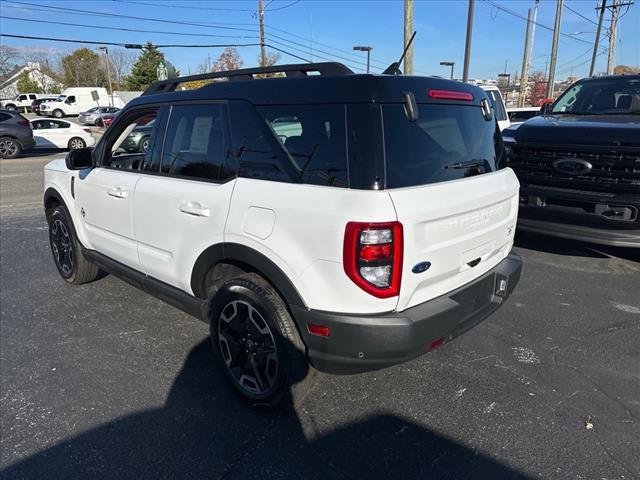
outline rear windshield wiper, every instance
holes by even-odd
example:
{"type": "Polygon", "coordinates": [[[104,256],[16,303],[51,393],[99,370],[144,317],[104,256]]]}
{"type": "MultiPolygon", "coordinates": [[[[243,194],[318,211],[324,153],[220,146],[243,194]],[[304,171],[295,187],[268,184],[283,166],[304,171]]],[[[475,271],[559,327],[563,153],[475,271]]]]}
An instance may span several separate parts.
{"type": "Polygon", "coordinates": [[[464,162],[456,162],[449,165],[449,167],[456,169],[468,169],[473,168],[486,167],[487,160],[471,160],[464,162]]]}

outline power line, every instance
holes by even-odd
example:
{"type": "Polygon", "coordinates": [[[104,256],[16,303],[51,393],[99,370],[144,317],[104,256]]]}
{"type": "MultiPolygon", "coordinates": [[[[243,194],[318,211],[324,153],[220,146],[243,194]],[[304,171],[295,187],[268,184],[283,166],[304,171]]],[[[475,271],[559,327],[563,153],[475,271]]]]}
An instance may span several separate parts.
{"type": "Polygon", "coordinates": [[[171,8],[194,9],[198,10],[215,11],[223,11],[246,12],[254,12],[255,9],[232,8],[216,7],[211,7],[189,6],[180,5],[160,4],[155,3],[145,2],[130,0],[110,0],[113,2],[135,4],[146,6],[159,6],[171,8]]]}
{"type": "Polygon", "coordinates": [[[277,11],[285,9],[290,7],[300,2],[300,0],[295,0],[293,1],[287,5],[281,7],[268,9],[265,9],[265,11],[277,11]]]}
{"type": "MultiPolygon", "coordinates": [[[[525,21],[527,21],[526,17],[503,6],[491,0],[480,0],[483,2],[490,5],[495,8],[525,21]]],[[[590,42],[565,33],[560,32],[560,35],[570,38],[576,41],[593,45],[593,42],[590,42]]],[[[535,25],[539,27],[547,30],[553,32],[553,28],[535,21],[535,25]]]]}
{"type": "Polygon", "coordinates": [[[593,24],[597,26],[598,24],[597,22],[583,15],[570,7],[565,3],[563,7],[570,11],[576,15],[593,24]]]}
{"type": "MultiPolygon", "coordinates": [[[[249,38],[253,39],[258,38],[255,36],[231,35],[210,34],[204,33],[190,33],[170,31],[146,30],[137,28],[135,29],[122,27],[104,26],[82,24],[76,23],[47,20],[46,23],[55,25],[72,26],[84,28],[123,31],[141,33],[146,33],[163,34],[181,36],[206,37],[219,38],[249,38]]],[[[3,15],[2,19],[7,19],[26,22],[43,24],[43,20],[28,19],[3,15]]]]}
{"type": "MultiPolygon", "coordinates": [[[[144,46],[140,44],[97,41],[47,37],[11,34],[0,32],[0,36],[14,38],[49,41],[54,41],[81,44],[101,45],[116,46],[132,49],[140,49],[144,46]]],[[[260,43],[247,43],[245,44],[156,44],[153,45],[157,48],[216,48],[239,47],[249,47],[260,46],[260,43]]],[[[309,59],[299,56],[281,48],[265,43],[265,46],[272,49],[290,56],[308,63],[312,63],[309,59]]]]}

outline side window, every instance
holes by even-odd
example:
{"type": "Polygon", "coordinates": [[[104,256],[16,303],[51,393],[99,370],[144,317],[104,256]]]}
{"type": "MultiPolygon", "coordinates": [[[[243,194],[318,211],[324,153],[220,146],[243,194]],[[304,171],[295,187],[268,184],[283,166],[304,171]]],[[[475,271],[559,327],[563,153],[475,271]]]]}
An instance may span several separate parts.
{"type": "Polygon", "coordinates": [[[162,156],[161,172],[176,176],[221,181],[231,178],[235,174],[229,165],[226,129],[223,112],[223,106],[219,104],[203,104],[201,105],[185,105],[173,106],[170,113],[162,156]]]}
{"type": "Polygon", "coordinates": [[[36,95],[29,95],[29,99],[34,100],[36,99],[36,95]]]}
{"type": "Polygon", "coordinates": [[[27,100],[27,96],[25,95],[20,95],[18,100],[20,101],[24,101],[27,100]]]}
{"type": "Polygon", "coordinates": [[[299,172],[294,165],[293,161],[287,156],[281,144],[266,123],[257,113],[252,105],[243,101],[231,102],[230,118],[234,157],[238,163],[238,174],[243,177],[291,183],[300,182],[299,172]]]}
{"type": "Polygon", "coordinates": [[[279,106],[258,107],[258,110],[267,122],[295,164],[304,183],[329,186],[347,187],[348,183],[347,166],[347,156],[345,132],[345,105],[287,105],[279,106]]]}
{"type": "Polygon", "coordinates": [[[152,157],[158,154],[158,150],[150,148],[156,135],[156,119],[158,112],[157,108],[139,110],[126,116],[126,120],[110,127],[109,136],[105,145],[104,154],[102,165],[106,167],[133,170],[143,169],[143,164],[152,163],[152,157]]]}
{"type": "MultiPolygon", "coordinates": [[[[32,129],[34,130],[38,130],[46,128],[45,126],[45,122],[47,121],[39,120],[41,121],[36,121],[32,122],[32,129]]],[[[2,114],[0,114],[0,122],[2,119],[2,114]]]]}
{"type": "Polygon", "coordinates": [[[7,114],[1,113],[0,114],[0,122],[6,121],[7,120],[11,118],[11,116],[7,114]]]}
{"type": "Polygon", "coordinates": [[[75,96],[70,96],[66,99],[65,103],[70,104],[71,104],[75,103],[76,99],[75,96]]]}
{"type": "Polygon", "coordinates": [[[70,124],[66,122],[58,121],[52,121],[54,120],[50,121],[51,125],[50,129],[51,128],[57,128],[59,129],[70,128],[70,124]]]}

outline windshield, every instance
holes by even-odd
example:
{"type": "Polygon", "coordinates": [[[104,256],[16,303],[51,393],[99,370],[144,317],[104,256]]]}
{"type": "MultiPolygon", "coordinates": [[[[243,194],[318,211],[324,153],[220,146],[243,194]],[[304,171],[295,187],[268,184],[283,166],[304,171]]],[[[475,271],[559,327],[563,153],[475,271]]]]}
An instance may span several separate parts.
{"type": "Polygon", "coordinates": [[[58,96],[55,100],[55,101],[60,102],[64,102],[67,97],[66,95],[62,95],[58,96]]]}
{"type": "Polygon", "coordinates": [[[570,87],[555,103],[548,113],[557,114],[592,115],[621,114],[640,114],[640,80],[636,78],[604,78],[600,80],[591,80],[577,83],[570,87]]]}
{"type": "Polygon", "coordinates": [[[489,121],[485,120],[479,107],[455,105],[420,105],[418,119],[414,123],[407,120],[403,105],[384,105],[383,110],[386,163],[386,188],[395,188],[421,185],[457,179],[493,171],[497,169],[498,160],[496,152],[501,150],[499,143],[500,136],[496,122],[493,118],[489,121]]]}

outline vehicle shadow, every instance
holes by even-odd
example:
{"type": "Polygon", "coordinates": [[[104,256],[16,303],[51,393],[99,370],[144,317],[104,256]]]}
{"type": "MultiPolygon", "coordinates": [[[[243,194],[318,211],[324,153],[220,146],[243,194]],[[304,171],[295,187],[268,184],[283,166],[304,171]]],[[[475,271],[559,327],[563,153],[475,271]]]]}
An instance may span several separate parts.
{"type": "Polygon", "coordinates": [[[561,255],[604,259],[614,257],[637,262],[640,262],[640,249],[606,246],[542,235],[530,232],[525,232],[517,231],[514,245],[517,247],[532,250],[561,255]]]}
{"type": "Polygon", "coordinates": [[[494,460],[412,422],[390,414],[381,414],[350,423],[328,433],[307,439],[296,411],[290,408],[274,413],[258,412],[243,404],[233,393],[214,364],[208,338],[190,352],[163,406],[121,418],[66,440],[7,467],[0,474],[4,480],[45,478],[50,479],[89,478],[93,479],[228,478],[401,478],[523,479],[528,477],[494,460]]]}

